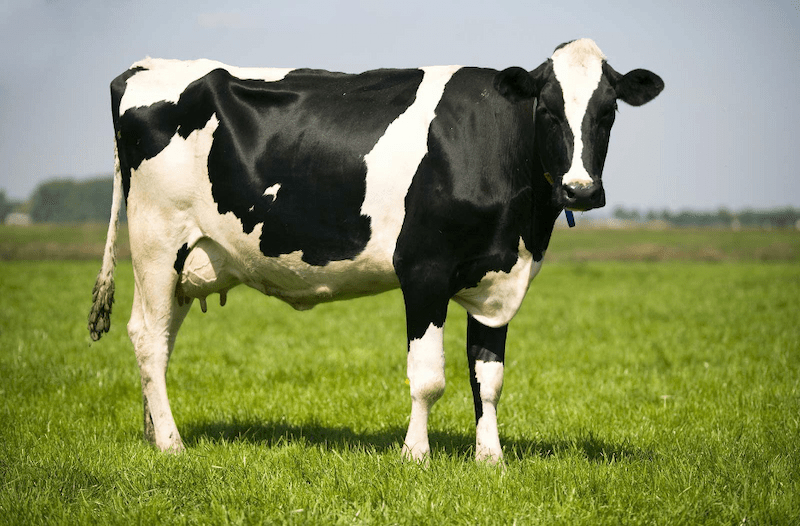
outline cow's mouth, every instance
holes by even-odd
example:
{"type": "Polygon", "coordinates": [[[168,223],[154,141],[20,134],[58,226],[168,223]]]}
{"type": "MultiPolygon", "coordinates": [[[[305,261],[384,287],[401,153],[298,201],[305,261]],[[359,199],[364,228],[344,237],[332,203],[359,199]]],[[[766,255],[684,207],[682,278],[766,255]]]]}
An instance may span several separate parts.
{"type": "Polygon", "coordinates": [[[545,171],[544,176],[553,187],[553,200],[556,205],[567,210],[574,212],[584,212],[596,208],[602,208],[606,203],[604,189],[601,182],[593,183],[589,185],[564,185],[562,182],[562,175],[555,178],[549,173],[545,171]]]}

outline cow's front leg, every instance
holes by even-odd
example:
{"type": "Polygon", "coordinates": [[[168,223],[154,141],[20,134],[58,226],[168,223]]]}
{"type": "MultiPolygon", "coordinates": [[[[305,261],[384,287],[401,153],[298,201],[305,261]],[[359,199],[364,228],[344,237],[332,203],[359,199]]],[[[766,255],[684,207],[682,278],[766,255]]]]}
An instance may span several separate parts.
{"type": "Polygon", "coordinates": [[[412,405],[409,425],[403,448],[403,456],[418,461],[424,460],[430,452],[428,433],[428,418],[429,412],[434,403],[443,395],[445,389],[443,337],[443,328],[431,323],[423,336],[409,341],[409,345],[407,361],[407,373],[409,381],[412,405]]]}
{"type": "Polygon", "coordinates": [[[502,391],[504,372],[504,362],[507,325],[499,328],[491,328],[483,325],[468,315],[467,332],[467,351],[471,384],[476,418],[476,460],[498,463],[503,458],[499,438],[496,408],[502,391]]]}
{"type": "Polygon", "coordinates": [[[448,300],[444,296],[434,297],[425,294],[419,295],[404,289],[406,308],[408,343],[407,369],[412,405],[409,425],[402,451],[403,457],[417,461],[424,461],[430,453],[428,434],[428,417],[431,407],[443,395],[445,388],[443,334],[448,300]]]}

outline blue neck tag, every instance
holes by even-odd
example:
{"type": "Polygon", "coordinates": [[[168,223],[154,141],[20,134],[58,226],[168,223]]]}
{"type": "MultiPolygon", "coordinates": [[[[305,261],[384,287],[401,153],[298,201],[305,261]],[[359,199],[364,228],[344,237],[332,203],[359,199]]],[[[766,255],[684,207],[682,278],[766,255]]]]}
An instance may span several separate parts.
{"type": "Polygon", "coordinates": [[[568,225],[571,228],[575,226],[575,221],[574,217],[573,212],[569,210],[565,210],[565,214],[568,225]]]}

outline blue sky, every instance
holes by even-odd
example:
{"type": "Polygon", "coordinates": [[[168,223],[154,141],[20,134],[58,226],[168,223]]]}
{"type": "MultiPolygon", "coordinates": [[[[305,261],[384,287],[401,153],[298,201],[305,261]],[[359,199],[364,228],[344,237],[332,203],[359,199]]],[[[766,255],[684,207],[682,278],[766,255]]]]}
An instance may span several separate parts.
{"type": "Polygon", "coordinates": [[[699,209],[800,206],[800,0],[703,2],[698,0],[665,2],[564,0],[542,5],[525,1],[367,1],[219,2],[6,0],[0,5],[0,187],[12,198],[27,198],[39,182],[61,176],[89,177],[113,171],[113,142],[108,85],[111,79],[144,56],[188,59],[206,57],[241,66],[315,67],[351,72],[380,67],[410,67],[438,64],[536,68],[562,42],[585,36],[595,40],[618,72],[644,67],[661,75],[667,87],[658,99],[639,109],[620,104],[604,175],[609,208],[619,205],[641,209],[699,209]]]}

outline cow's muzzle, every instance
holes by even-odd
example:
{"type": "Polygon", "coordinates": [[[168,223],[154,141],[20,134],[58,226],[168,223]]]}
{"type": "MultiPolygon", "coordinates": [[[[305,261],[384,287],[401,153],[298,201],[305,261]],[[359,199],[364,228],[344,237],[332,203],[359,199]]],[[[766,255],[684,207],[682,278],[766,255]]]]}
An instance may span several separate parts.
{"type": "Polygon", "coordinates": [[[601,182],[593,182],[589,184],[554,184],[554,199],[557,205],[572,211],[585,211],[605,206],[606,202],[604,189],[601,182]]]}

